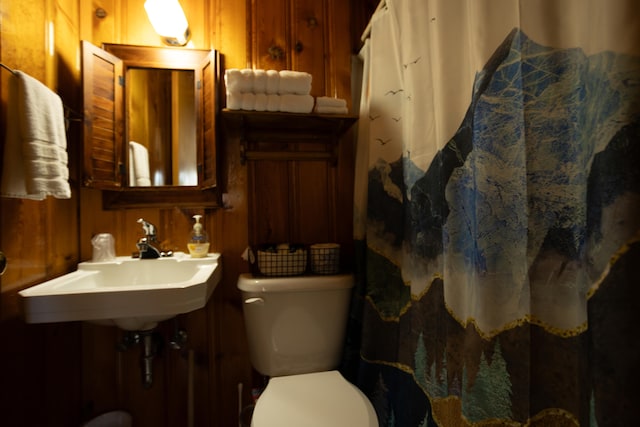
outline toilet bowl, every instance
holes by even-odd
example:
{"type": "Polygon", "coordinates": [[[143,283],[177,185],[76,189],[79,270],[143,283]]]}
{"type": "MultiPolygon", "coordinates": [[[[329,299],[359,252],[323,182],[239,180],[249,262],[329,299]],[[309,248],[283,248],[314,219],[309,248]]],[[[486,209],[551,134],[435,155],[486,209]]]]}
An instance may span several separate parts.
{"type": "Polygon", "coordinates": [[[130,414],[124,411],[117,410],[115,411],[108,412],[94,418],[86,423],[81,426],[83,427],[132,427],[132,418],[130,414]]]}
{"type": "Polygon", "coordinates": [[[354,283],[352,275],[305,276],[277,278],[265,278],[242,274],[237,281],[243,297],[243,310],[251,360],[255,370],[270,378],[267,386],[257,401],[251,422],[251,427],[378,427],[377,417],[370,401],[357,387],[346,380],[336,369],[341,359],[351,292],[354,283]]]}
{"type": "Polygon", "coordinates": [[[334,370],[325,372],[313,373],[271,378],[266,388],[256,403],[251,424],[252,427],[277,427],[294,426],[317,427],[377,427],[378,423],[374,409],[364,394],[356,387],[347,381],[339,372],[334,370]]]}

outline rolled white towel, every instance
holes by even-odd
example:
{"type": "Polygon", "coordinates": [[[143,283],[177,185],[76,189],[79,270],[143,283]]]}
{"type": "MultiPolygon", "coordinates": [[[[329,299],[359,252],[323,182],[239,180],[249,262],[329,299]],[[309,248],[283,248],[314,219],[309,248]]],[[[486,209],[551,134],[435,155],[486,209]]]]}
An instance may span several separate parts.
{"type": "Polygon", "coordinates": [[[279,71],[279,88],[278,93],[281,95],[288,94],[307,95],[311,92],[312,77],[310,73],[286,70],[279,71]]]}
{"type": "Polygon", "coordinates": [[[256,93],[255,96],[255,102],[254,107],[255,111],[267,111],[268,97],[266,93],[256,93]]]}
{"type": "Polygon", "coordinates": [[[316,98],[316,107],[328,107],[343,108],[347,108],[347,103],[345,99],[337,98],[323,96],[316,98]]]}
{"type": "Polygon", "coordinates": [[[279,111],[283,112],[300,113],[309,113],[313,110],[314,104],[314,98],[310,95],[305,95],[285,94],[280,96],[280,107],[279,111]]]}
{"type": "Polygon", "coordinates": [[[271,112],[275,112],[280,111],[280,96],[276,94],[268,94],[267,97],[267,105],[266,110],[271,112]]]}
{"type": "Polygon", "coordinates": [[[252,92],[253,90],[254,81],[255,73],[254,75],[254,70],[250,69],[243,69],[241,70],[242,80],[242,92],[252,92]]]}
{"type": "Polygon", "coordinates": [[[241,77],[240,70],[235,68],[233,69],[229,69],[225,70],[224,79],[225,86],[228,92],[232,92],[236,91],[239,92],[238,87],[241,81],[241,77]]]}
{"type": "Polygon", "coordinates": [[[255,108],[256,99],[256,95],[253,93],[243,93],[242,96],[242,110],[253,111],[255,108]]]}
{"type": "Polygon", "coordinates": [[[259,69],[255,69],[257,70],[253,70],[253,93],[266,93],[267,89],[267,74],[265,70],[259,69]]]}
{"type": "Polygon", "coordinates": [[[348,114],[348,108],[346,107],[318,106],[317,104],[314,110],[315,112],[321,114],[339,114],[344,115],[348,114]]]}
{"type": "Polygon", "coordinates": [[[279,82],[280,76],[278,71],[274,70],[267,70],[266,73],[267,78],[266,89],[266,94],[277,94],[279,89],[279,82]]]}
{"type": "Polygon", "coordinates": [[[241,110],[242,106],[243,94],[239,92],[227,92],[226,97],[226,105],[228,109],[233,110],[241,110]]]}
{"type": "Polygon", "coordinates": [[[253,70],[247,69],[239,70],[241,69],[229,69],[225,71],[225,84],[227,92],[240,93],[251,92],[253,88],[253,70]]]}

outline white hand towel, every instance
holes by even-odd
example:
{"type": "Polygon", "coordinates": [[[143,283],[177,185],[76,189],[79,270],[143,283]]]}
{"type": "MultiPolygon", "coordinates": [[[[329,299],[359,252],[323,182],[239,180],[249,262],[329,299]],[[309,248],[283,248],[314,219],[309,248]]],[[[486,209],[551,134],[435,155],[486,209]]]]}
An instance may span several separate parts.
{"type": "Polygon", "coordinates": [[[256,93],[255,96],[255,100],[254,107],[255,111],[266,111],[267,109],[268,101],[268,97],[266,93],[256,93]]]}
{"type": "Polygon", "coordinates": [[[280,96],[276,94],[270,94],[268,95],[267,96],[267,105],[266,110],[272,112],[276,112],[280,111],[280,96]]]}
{"type": "Polygon", "coordinates": [[[151,186],[148,149],[141,144],[134,141],[130,141],[129,146],[129,177],[131,186],[151,186]]]}
{"type": "Polygon", "coordinates": [[[267,94],[277,94],[279,89],[279,82],[280,76],[278,71],[274,70],[267,70],[266,73],[267,76],[266,91],[267,94]]]}
{"type": "Polygon", "coordinates": [[[16,71],[9,79],[9,87],[7,125],[0,194],[6,197],[13,197],[37,200],[43,200],[47,195],[63,199],[72,197],[68,179],[69,175],[63,103],[59,96],[36,79],[20,71],[16,71]]]}
{"type": "Polygon", "coordinates": [[[278,91],[280,95],[286,94],[307,95],[311,92],[312,77],[310,73],[286,70],[279,71],[279,89],[278,91]]]}
{"type": "Polygon", "coordinates": [[[347,103],[345,99],[337,98],[323,96],[316,98],[316,107],[330,107],[343,108],[347,108],[347,103]]]}
{"type": "Polygon", "coordinates": [[[261,69],[256,69],[258,70],[253,70],[253,93],[266,93],[267,87],[267,76],[266,71],[261,69]]]}
{"type": "Polygon", "coordinates": [[[226,104],[228,109],[233,110],[241,110],[242,106],[243,94],[239,92],[227,92],[227,97],[226,104]]]}
{"type": "Polygon", "coordinates": [[[255,110],[255,101],[256,95],[253,93],[246,93],[242,94],[242,110],[252,111],[255,110]]]}
{"type": "Polygon", "coordinates": [[[253,86],[254,77],[253,70],[249,69],[229,69],[225,71],[225,84],[227,92],[238,93],[252,92],[253,86]]]}
{"type": "Polygon", "coordinates": [[[312,111],[314,104],[314,98],[310,95],[302,95],[286,94],[284,95],[280,95],[280,111],[284,112],[299,113],[309,113],[312,111]]]}
{"type": "Polygon", "coordinates": [[[321,114],[335,114],[344,115],[348,114],[348,110],[347,107],[340,107],[324,106],[320,106],[316,105],[314,109],[314,112],[321,114]]]}

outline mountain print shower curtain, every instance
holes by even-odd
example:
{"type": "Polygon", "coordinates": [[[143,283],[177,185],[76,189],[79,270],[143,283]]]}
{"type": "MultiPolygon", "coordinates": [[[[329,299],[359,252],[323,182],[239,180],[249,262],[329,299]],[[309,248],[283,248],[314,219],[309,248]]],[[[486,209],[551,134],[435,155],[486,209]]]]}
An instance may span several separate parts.
{"type": "Polygon", "coordinates": [[[358,283],[352,309],[345,373],[370,397],[382,426],[630,426],[638,424],[640,365],[640,254],[640,3],[630,0],[387,0],[372,18],[371,33],[363,48],[364,72],[358,136],[354,230],[358,249],[356,277],[358,283]]]}

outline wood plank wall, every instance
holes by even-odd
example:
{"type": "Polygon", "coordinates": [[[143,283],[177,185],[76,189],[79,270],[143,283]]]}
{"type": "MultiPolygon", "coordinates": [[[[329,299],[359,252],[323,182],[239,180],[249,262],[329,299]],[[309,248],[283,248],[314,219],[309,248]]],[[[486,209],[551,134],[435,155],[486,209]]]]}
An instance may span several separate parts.
{"type": "MultiPolygon", "coordinates": [[[[180,208],[103,211],[100,191],[80,187],[78,154],[81,126],[73,121],[68,134],[71,171],[72,199],[64,200],[49,199],[39,202],[0,198],[0,248],[9,258],[9,268],[0,281],[0,426],[78,426],[90,418],[110,410],[123,409],[133,413],[135,426],[163,426],[237,426],[237,383],[244,383],[243,401],[248,404],[250,387],[259,384],[248,360],[240,298],[235,286],[237,275],[250,269],[240,256],[248,244],[271,238],[313,241],[337,240],[344,245],[348,264],[351,236],[352,134],[341,145],[338,167],[323,163],[269,162],[247,166],[240,163],[238,138],[220,140],[221,180],[225,195],[225,208],[205,212],[180,208]],[[115,328],[76,322],[26,326],[21,317],[17,290],[74,270],[79,261],[91,259],[91,236],[102,231],[115,235],[117,255],[129,255],[140,233],[136,220],[141,216],[157,225],[160,238],[176,249],[184,251],[193,213],[205,213],[207,228],[212,238],[212,250],[223,254],[223,279],[207,307],[163,324],[157,330],[166,342],[154,364],[154,385],[146,390],[141,383],[140,347],[118,352],[116,348],[124,333],[115,328]],[[249,228],[250,208],[274,200],[264,195],[279,193],[280,203],[265,223],[280,230],[284,221],[293,222],[286,233],[274,235],[261,226],[249,228]],[[165,344],[177,326],[188,332],[187,346],[182,350],[172,350],[165,344]],[[189,417],[187,384],[191,368],[194,380],[193,417],[189,417]],[[295,186],[296,192],[275,190],[295,186]]],[[[313,0],[181,0],[192,30],[194,47],[219,49],[226,67],[295,68],[314,75],[313,94],[350,98],[350,55],[358,50],[360,34],[376,4],[371,1],[313,0]],[[268,50],[277,43],[285,56],[273,60],[268,50]]],[[[162,44],[147,22],[142,0],[3,0],[0,4],[0,62],[31,74],[59,93],[68,107],[81,112],[79,50],[80,40],[158,46],[162,44]],[[105,9],[106,17],[95,17],[97,8],[105,9]]],[[[6,125],[8,75],[3,70],[0,79],[2,136],[6,125]]]]}

